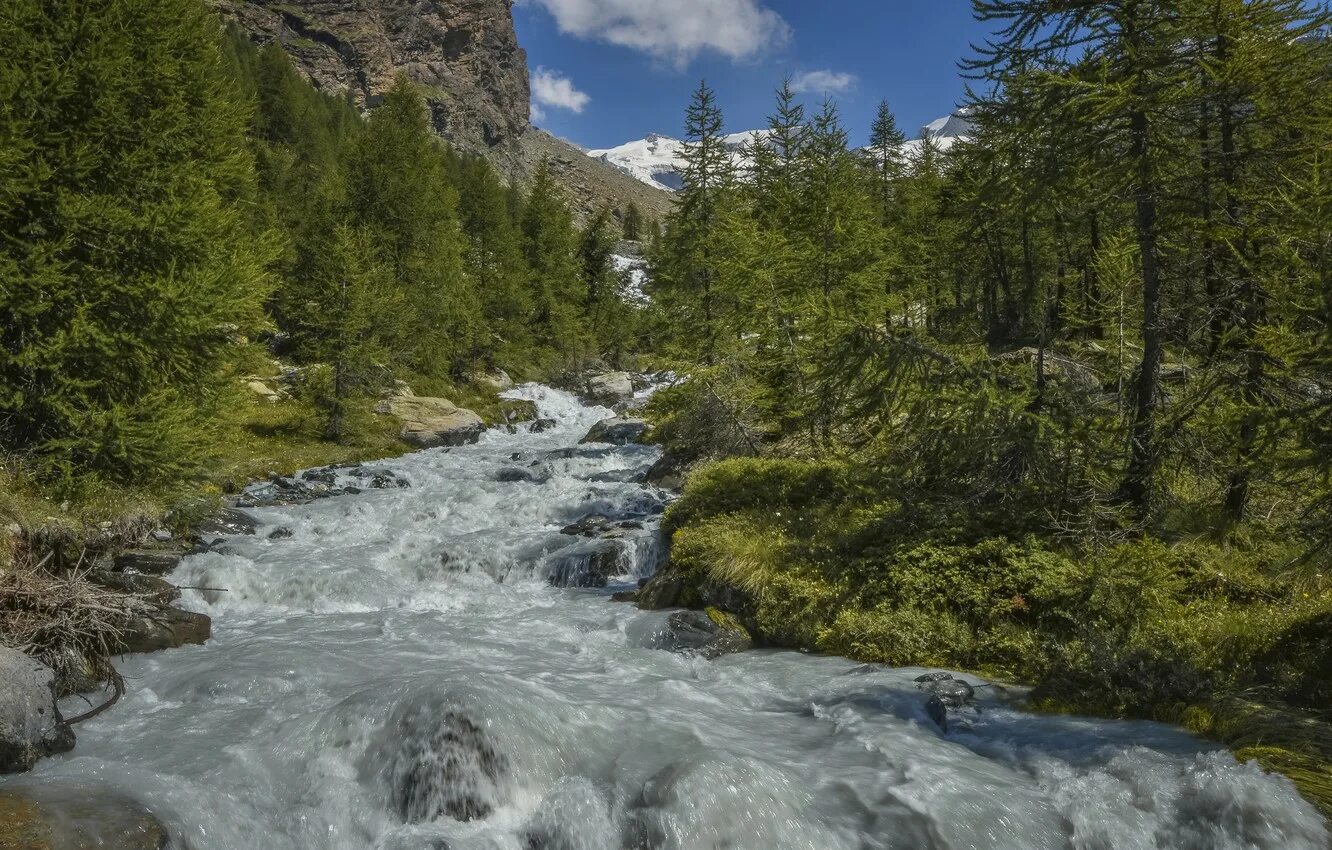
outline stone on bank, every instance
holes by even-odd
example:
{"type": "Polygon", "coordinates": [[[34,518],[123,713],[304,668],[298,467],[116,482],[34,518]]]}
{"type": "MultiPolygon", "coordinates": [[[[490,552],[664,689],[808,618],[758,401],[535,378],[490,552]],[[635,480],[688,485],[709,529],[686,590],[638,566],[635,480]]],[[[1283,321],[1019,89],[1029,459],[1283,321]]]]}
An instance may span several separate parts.
{"type": "Polygon", "coordinates": [[[0,774],[30,770],[40,757],[70,750],[75,744],[75,735],[60,714],[56,703],[55,674],[49,667],[14,649],[0,646],[0,680],[4,685],[0,690],[0,774]]]}

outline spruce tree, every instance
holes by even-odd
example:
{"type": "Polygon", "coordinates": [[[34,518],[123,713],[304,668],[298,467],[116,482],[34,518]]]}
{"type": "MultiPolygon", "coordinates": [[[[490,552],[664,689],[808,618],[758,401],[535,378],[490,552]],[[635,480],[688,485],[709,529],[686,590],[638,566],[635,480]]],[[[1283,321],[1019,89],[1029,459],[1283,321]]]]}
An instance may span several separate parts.
{"type": "Polygon", "coordinates": [[[640,241],[643,234],[643,220],[641,211],[635,202],[630,201],[627,207],[623,219],[623,239],[630,241],[640,241]]]}
{"type": "Polygon", "coordinates": [[[872,124],[869,143],[864,152],[867,166],[874,178],[875,195],[881,215],[886,225],[890,221],[895,184],[902,172],[903,151],[906,140],[905,134],[898,128],[895,118],[886,101],[880,101],[875,118],[872,124]]]}
{"type": "Polygon", "coordinates": [[[248,116],[221,53],[221,29],[210,11],[194,0],[92,0],[70,3],[12,0],[0,12],[0,284],[0,443],[12,450],[35,453],[47,467],[74,473],[89,470],[116,481],[137,482],[174,476],[190,466],[207,440],[206,418],[218,401],[218,379],[237,340],[263,325],[261,306],[271,283],[266,267],[275,254],[271,237],[254,229],[255,177],[253,155],[245,137],[248,116]]]}
{"type": "Polygon", "coordinates": [[[686,112],[686,143],[681,155],[684,165],[683,186],[667,222],[660,259],[654,279],[663,302],[661,306],[678,319],[677,338],[709,365],[715,363],[721,346],[726,297],[718,269],[722,257],[716,242],[721,211],[734,182],[734,166],[722,134],[723,120],[713,90],[701,81],[686,112]]]}
{"type": "Polygon", "coordinates": [[[589,348],[583,314],[587,293],[577,258],[577,235],[565,196],[552,177],[547,163],[543,162],[533,179],[526,200],[521,224],[526,257],[531,276],[534,306],[533,332],[550,354],[549,365],[565,368],[578,368],[589,348]]]}

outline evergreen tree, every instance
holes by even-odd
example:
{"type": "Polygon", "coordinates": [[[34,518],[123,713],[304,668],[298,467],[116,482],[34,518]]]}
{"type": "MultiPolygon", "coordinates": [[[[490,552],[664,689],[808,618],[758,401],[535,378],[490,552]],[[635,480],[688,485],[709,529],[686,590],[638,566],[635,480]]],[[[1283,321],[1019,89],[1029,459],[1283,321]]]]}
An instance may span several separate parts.
{"type": "Polygon", "coordinates": [[[533,332],[546,348],[555,355],[555,364],[565,368],[578,368],[587,351],[588,343],[582,319],[587,293],[577,256],[577,235],[569,208],[563,193],[555,183],[547,163],[542,163],[532,182],[523,213],[522,230],[527,261],[530,270],[535,310],[533,332]]]}
{"type": "Polygon", "coordinates": [[[677,338],[698,352],[703,363],[711,365],[719,354],[727,297],[717,269],[723,257],[717,242],[721,213],[734,180],[734,166],[722,135],[723,119],[712,89],[701,81],[686,114],[686,143],[681,155],[684,164],[683,183],[676,207],[668,219],[654,279],[665,310],[677,320],[677,338]]]}
{"type": "Polygon", "coordinates": [[[374,233],[386,263],[391,268],[405,307],[388,342],[396,362],[420,374],[437,377],[461,376],[480,330],[480,308],[478,296],[463,267],[464,240],[457,217],[458,191],[451,184],[440,144],[429,129],[425,104],[418,90],[404,77],[399,77],[349,150],[347,211],[350,223],[374,233]]]}
{"type": "Polygon", "coordinates": [[[643,223],[642,214],[638,206],[632,200],[627,206],[623,219],[623,239],[630,241],[639,241],[643,234],[643,223]]]}
{"type": "Polygon", "coordinates": [[[894,194],[894,187],[902,172],[903,151],[906,140],[905,134],[898,129],[895,118],[886,101],[880,101],[871,129],[869,144],[864,151],[867,167],[873,173],[876,200],[885,224],[890,222],[894,194]]]}
{"type": "Polygon", "coordinates": [[[0,15],[0,207],[0,443],[10,449],[37,453],[48,466],[71,472],[91,470],[117,481],[139,481],[177,475],[198,457],[227,356],[239,337],[262,326],[274,241],[254,228],[255,176],[253,155],[245,137],[248,116],[222,55],[220,28],[210,11],[193,0],[92,0],[72,4],[13,0],[0,15]]]}

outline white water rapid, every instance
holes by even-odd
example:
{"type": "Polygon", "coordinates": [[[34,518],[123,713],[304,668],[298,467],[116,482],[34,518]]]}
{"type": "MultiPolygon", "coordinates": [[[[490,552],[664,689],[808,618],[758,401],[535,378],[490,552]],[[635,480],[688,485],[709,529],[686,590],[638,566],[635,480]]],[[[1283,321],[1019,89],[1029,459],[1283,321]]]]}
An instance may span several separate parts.
{"type": "Polygon", "coordinates": [[[183,604],[215,618],[209,644],[122,659],[129,692],[116,707],[80,727],[75,751],[43,762],[22,783],[110,789],[144,804],[171,829],[176,847],[204,850],[909,850],[1013,848],[1315,850],[1328,846],[1325,823],[1288,782],[1163,725],[1033,715],[1008,706],[988,687],[977,690],[980,707],[940,733],[912,679],[923,671],[867,668],[840,658],[761,650],[708,660],[655,648],[666,616],[608,600],[652,567],[658,555],[651,535],[664,495],[631,481],[657,458],[650,447],[575,446],[591,425],[610,413],[548,388],[529,386],[516,390],[559,424],[542,434],[489,431],[476,446],[426,451],[383,464],[412,485],[251,512],[260,531],[184,561],[172,580],[227,592],[187,592],[183,604]],[[550,576],[578,576],[595,541],[559,533],[589,512],[642,520],[646,529],[619,542],[624,578],[605,588],[554,588],[550,576]],[[536,470],[535,480],[503,480],[514,467],[536,470]]]}

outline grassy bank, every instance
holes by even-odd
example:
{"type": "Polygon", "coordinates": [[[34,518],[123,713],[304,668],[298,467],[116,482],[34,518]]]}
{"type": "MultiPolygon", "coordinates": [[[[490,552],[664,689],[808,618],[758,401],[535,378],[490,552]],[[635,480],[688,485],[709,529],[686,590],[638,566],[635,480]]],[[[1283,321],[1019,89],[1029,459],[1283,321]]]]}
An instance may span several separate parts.
{"type": "Polygon", "coordinates": [[[1289,776],[1326,813],[1332,813],[1332,732],[1326,711],[1332,689],[1332,583],[1315,569],[1291,567],[1297,552],[1278,535],[1256,528],[1220,541],[1197,536],[1123,538],[1085,547],[1004,527],[1005,505],[979,505],[950,514],[895,499],[875,470],[847,461],[731,459],[697,470],[665,520],[673,539],[671,572],[684,580],[681,602],[732,608],[762,642],[838,654],[862,661],[971,670],[985,676],[1034,684],[1033,703],[1040,709],[1174,722],[1232,747],[1238,756],[1289,776]]]}

